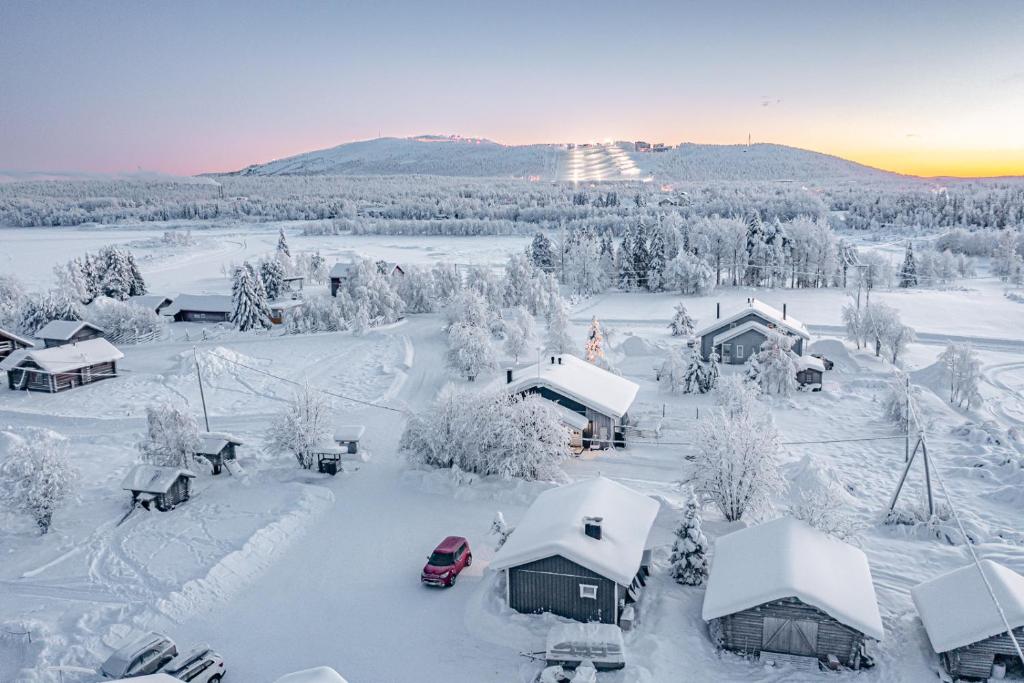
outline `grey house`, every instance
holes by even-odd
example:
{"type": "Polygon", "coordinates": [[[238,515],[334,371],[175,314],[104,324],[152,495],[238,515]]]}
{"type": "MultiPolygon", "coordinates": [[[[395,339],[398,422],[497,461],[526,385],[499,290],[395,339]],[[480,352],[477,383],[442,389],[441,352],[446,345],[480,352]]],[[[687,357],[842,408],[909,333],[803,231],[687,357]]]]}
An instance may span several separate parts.
{"type": "MultiPolygon", "coordinates": [[[[789,316],[784,304],[782,311],[753,298],[748,298],[745,306],[724,318],[718,316],[714,322],[696,333],[700,341],[701,355],[706,362],[713,352],[718,354],[719,361],[724,364],[743,364],[757,351],[773,332],[789,336],[793,341],[792,351],[798,356],[803,356],[805,342],[810,339],[810,334],[801,322],[789,316]]],[[[720,305],[715,308],[720,312],[720,305]]]]}
{"type": "Polygon", "coordinates": [[[196,450],[195,455],[206,459],[211,463],[214,475],[220,474],[224,466],[237,459],[237,448],[243,444],[242,440],[228,434],[215,432],[201,432],[199,436],[199,445],[196,450]]]}
{"type": "Polygon", "coordinates": [[[505,383],[510,394],[537,394],[561,407],[562,421],[572,430],[580,431],[583,448],[602,449],[625,445],[625,428],[629,423],[628,413],[639,389],[638,385],[622,377],[576,357],[567,354],[547,357],[539,363],[516,370],[506,369],[505,383]]]}
{"type": "Polygon", "coordinates": [[[189,499],[191,492],[191,481],[196,475],[190,471],[182,468],[168,467],[140,464],[132,468],[122,483],[122,489],[131,491],[133,503],[138,503],[148,510],[151,506],[161,511],[166,511],[189,499]]]}
{"type": "Polygon", "coordinates": [[[795,660],[817,665],[815,660],[856,670],[867,660],[867,642],[883,638],[883,628],[866,555],[860,550],[792,518],[783,518],[721,536],[716,542],[702,613],[714,643],[723,649],[760,657],[762,661],[795,660]]]}
{"type": "Polygon", "coordinates": [[[953,677],[982,680],[1002,678],[1008,669],[1021,666],[1001,615],[993,602],[985,584],[986,579],[996,597],[1017,641],[1024,642],[1024,577],[1010,569],[990,560],[980,560],[984,580],[976,565],[972,564],[911,588],[911,594],[934,651],[938,655],[944,669],[953,677]]]}
{"type": "Polygon", "coordinates": [[[626,605],[636,601],[648,570],[643,566],[647,539],[660,506],[656,500],[603,477],[597,477],[542,492],[535,500],[491,562],[490,568],[505,572],[506,597],[509,607],[524,613],[551,613],[578,621],[617,624],[626,605]]]}
{"type": "Polygon", "coordinates": [[[4,329],[0,328],[0,363],[12,353],[21,349],[33,348],[35,343],[25,338],[17,335],[4,329]]]}
{"type": "Polygon", "coordinates": [[[231,295],[202,295],[180,294],[171,305],[163,309],[161,313],[172,317],[175,322],[195,322],[206,323],[229,322],[233,313],[233,304],[231,295]]]}
{"type": "Polygon", "coordinates": [[[170,298],[165,296],[159,295],[145,294],[147,295],[138,295],[129,297],[128,302],[153,311],[158,314],[162,313],[164,309],[171,305],[174,301],[170,298]]]}
{"type": "Polygon", "coordinates": [[[64,345],[103,337],[105,331],[94,324],[84,321],[71,321],[59,320],[49,322],[37,331],[35,336],[44,342],[46,348],[64,345]]]}
{"type": "Polygon", "coordinates": [[[41,349],[23,348],[11,352],[0,364],[0,371],[6,371],[10,389],[39,391],[53,393],[117,376],[117,361],[123,358],[123,353],[102,337],[81,342],[41,349]]]}

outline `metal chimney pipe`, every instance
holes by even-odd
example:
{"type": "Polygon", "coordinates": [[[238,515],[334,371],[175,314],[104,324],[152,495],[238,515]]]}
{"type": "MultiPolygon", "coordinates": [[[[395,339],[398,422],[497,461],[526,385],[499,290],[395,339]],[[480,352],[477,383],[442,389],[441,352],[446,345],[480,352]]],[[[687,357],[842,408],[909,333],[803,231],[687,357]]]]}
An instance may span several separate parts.
{"type": "Polygon", "coordinates": [[[785,302],[783,305],[783,320],[786,320],[787,316],[787,305],[785,302]]]}
{"type": "Polygon", "coordinates": [[[716,319],[720,319],[720,302],[716,302],[716,319]]]}
{"type": "Polygon", "coordinates": [[[513,380],[513,370],[509,368],[510,369],[506,369],[506,376],[507,384],[511,384],[513,380]]]}

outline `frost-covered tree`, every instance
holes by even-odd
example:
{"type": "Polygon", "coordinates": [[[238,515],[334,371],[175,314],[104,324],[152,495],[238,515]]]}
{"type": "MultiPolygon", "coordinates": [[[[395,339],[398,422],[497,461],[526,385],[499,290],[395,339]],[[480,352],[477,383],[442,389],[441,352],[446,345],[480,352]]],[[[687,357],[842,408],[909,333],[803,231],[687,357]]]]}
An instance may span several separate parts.
{"type": "Polygon", "coordinates": [[[296,393],[285,409],[275,416],[266,435],[268,449],[275,454],[283,452],[291,453],[303,469],[311,469],[315,464],[314,457],[320,447],[331,442],[332,429],[330,404],[321,393],[307,385],[303,385],[296,393]]]}
{"type": "Polygon", "coordinates": [[[33,429],[17,434],[8,434],[9,446],[6,457],[0,463],[0,504],[11,510],[30,515],[44,535],[51,527],[53,515],[75,491],[79,475],[68,457],[66,439],[53,431],[33,429]]]}
{"type": "Polygon", "coordinates": [[[550,352],[558,354],[572,353],[574,343],[569,332],[569,313],[568,306],[564,299],[560,297],[552,302],[549,313],[548,326],[545,349],[550,352]]]}
{"type": "Polygon", "coordinates": [[[681,585],[702,586],[708,577],[708,565],[707,554],[709,547],[708,541],[701,528],[701,516],[696,496],[691,496],[686,505],[683,517],[675,532],[676,536],[669,559],[671,577],[681,585]]]}
{"type": "Polygon", "coordinates": [[[845,327],[846,335],[846,339],[855,343],[857,350],[867,343],[866,342],[869,335],[863,309],[853,303],[855,302],[847,302],[842,309],[841,316],[845,327]]]}
{"type": "Polygon", "coordinates": [[[26,295],[20,281],[13,276],[5,275],[0,275],[0,327],[7,329],[20,329],[20,325],[23,306],[26,300],[26,295]]]}
{"type": "Polygon", "coordinates": [[[364,300],[355,305],[355,309],[350,324],[351,329],[354,335],[360,336],[368,332],[372,324],[370,316],[368,303],[364,300]]]}
{"type": "Polygon", "coordinates": [[[384,275],[372,260],[364,259],[358,264],[354,274],[348,283],[348,291],[356,310],[365,305],[367,315],[372,326],[394,323],[405,314],[405,307],[395,288],[394,278],[384,275]]]}
{"type": "Polygon", "coordinates": [[[488,329],[464,323],[457,323],[449,330],[447,359],[449,366],[472,381],[481,374],[487,372],[493,372],[497,367],[497,359],[488,329]]]}
{"type": "Polygon", "coordinates": [[[199,446],[199,428],[195,419],[185,406],[168,401],[160,404],[152,405],[146,407],[147,431],[143,438],[138,444],[141,461],[153,465],[189,468],[199,446]]]}
{"type": "Polygon", "coordinates": [[[453,264],[447,263],[438,263],[433,266],[432,271],[436,297],[439,305],[443,305],[451,301],[462,288],[463,284],[461,276],[458,271],[457,267],[453,264]]]}
{"type": "Polygon", "coordinates": [[[458,292],[449,304],[446,310],[447,325],[449,329],[456,324],[461,324],[489,329],[493,317],[494,317],[482,295],[471,289],[466,289],[458,292]]]}
{"type": "Polygon", "coordinates": [[[81,320],[83,316],[82,308],[79,304],[66,297],[62,292],[51,291],[41,295],[30,295],[23,300],[15,327],[23,334],[31,336],[48,323],[57,320],[81,320]]]}
{"type": "Polygon", "coordinates": [[[510,534],[514,531],[514,527],[509,527],[501,511],[498,511],[491,525],[490,534],[495,537],[495,551],[499,550],[504,544],[510,534]]]}
{"type": "Polygon", "coordinates": [[[534,267],[542,270],[549,271],[553,269],[555,264],[555,259],[552,244],[549,238],[543,232],[537,232],[528,248],[528,255],[530,260],[534,267]]]}
{"type": "Polygon", "coordinates": [[[232,291],[233,312],[231,317],[232,321],[240,331],[247,331],[259,328],[269,329],[272,325],[270,318],[270,311],[266,294],[261,281],[250,264],[246,263],[235,270],[232,291]]]}
{"type": "Polygon", "coordinates": [[[281,262],[275,259],[263,259],[259,265],[259,276],[264,288],[268,300],[276,300],[283,294],[284,279],[286,276],[285,270],[281,262]]]}
{"type": "Polygon", "coordinates": [[[686,381],[686,373],[687,367],[683,359],[679,348],[674,347],[669,350],[658,372],[658,380],[672,393],[676,393],[680,391],[685,391],[686,381]]]}
{"type": "Polygon", "coordinates": [[[966,403],[968,407],[979,405],[982,401],[979,391],[979,385],[981,378],[981,361],[968,343],[959,344],[950,342],[940,356],[939,360],[945,371],[950,390],[949,399],[950,403],[961,407],[966,403]]]}
{"type": "Polygon", "coordinates": [[[694,321],[690,316],[683,302],[679,302],[675,307],[673,317],[669,324],[672,336],[691,336],[694,331],[694,321]]]}
{"type": "Polygon", "coordinates": [[[704,362],[697,347],[689,349],[683,373],[682,389],[686,393],[706,393],[714,387],[714,380],[709,369],[709,365],[704,362]]]}
{"type": "Polygon", "coordinates": [[[849,507],[831,482],[815,482],[802,486],[792,486],[794,499],[788,510],[789,515],[806,523],[817,530],[843,540],[847,540],[857,532],[855,522],[848,512],[849,507]]]}
{"type": "Polygon", "coordinates": [[[346,329],[348,325],[343,315],[339,301],[335,297],[323,296],[305,298],[303,306],[293,309],[287,319],[286,331],[290,334],[306,334],[320,332],[332,332],[346,329]]]}
{"type": "Polygon", "coordinates": [[[656,226],[650,233],[648,252],[647,287],[648,291],[662,291],[665,287],[668,259],[664,233],[660,226],[656,226]]]}
{"type": "Polygon", "coordinates": [[[519,357],[523,354],[527,345],[527,340],[519,323],[514,320],[504,320],[503,325],[504,340],[503,345],[504,353],[513,360],[513,363],[518,364],[519,357]]]}
{"type": "Polygon", "coordinates": [[[866,326],[875,340],[876,346],[876,355],[884,350],[893,364],[897,363],[900,356],[907,346],[915,338],[915,332],[913,328],[903,324],[898,311],[894,308],[883,303],[875,303],[866,308],[866,326]]]}
{"type": "Polygon", "coordinates": [[[588,333],[588,337],[585,346],[585,359],[591,363],[600,365],[603,361],[605,355],[603,347],[604,339],[603,331],[601,325],[596,316],[593,316],[588,333]]]}
{"type": "Polygon", "coordinates": [[[753,379],[757,381],[763,394],[772,395],[789,396],[797,387],[796,375],[797,371],[795,355],[792,350],[792,338],[778,333],[772,333],[762,344],[761,349],[754,359],[757,370],[753,379]]]}
{"type": "Polygon", "coordinates": [[[530,288],[530,282],[533,277],[534,268],[524,254],[510,254],[504,269],[504,282],[503,303],[505,307],[513,307],[525,304],[528,299],[530,288]]]}
{"type": "Polygon", "coordinates": [[[715,285],[715,273],[706,261],[686,251],[680,251],[678,255],[666,264],[664,288],[676,290],[685,295],[702,295],[713,289],[715,285]]]}
{"type": "MultiPolygon", "coordinates": [[[[131,296],[146,294],[146,286],[132,254],[112,246],[107,246],[102,249],[96,257],[89,262],[89,269],[94,282],[90,287],[94,296],[102,295],[115,299],[124,300],[131,296]]],[[[85,272],[87,282],[90,278],[90,273],[85,272]]]]}
{"type": "Polygon", "coordinates": [[[290,258],[291,254],[283,228],[279,228],[279,236],[276,249],[277,253],[290,258]]]}
{"type": "Polygon", "coordinates": [[[917,423],[915,416],[919,415],[919,409],[917,403],[918,389],[909,384],[906,375],[898,372],[896,377],[889,382],[888,389],[882,400],[882,408],[884,417],[898,427],[901,431],[915,433],[922,426],[917,423]]]}
{"type": "Polygon", "coordinates": [[[62,292],[68,298],[78,303],[88,303],[95,297],[91,290],[83,272],[81,259],[75,258],[63,264],[55,265],[53,269],[56,281],[56,290],[62,292]]]}
{"type": "Polygon", "coordinates": [[[411,314],[420,313],[431,313],[437,311],[438,299],[433,271],[424,267],[410,265],[405,270],[405,275],[397,279],[396,284],[397,293],[404,303],[406,312],[411,314]]]}
{"type": "Polygon", "coordinates": [[[89,307],[89,319],[105,331],[105,337],[120,344],[132,344],[159,338],[167,331],[167,320],[150,308],[130,301],[119,301],[100,296],[89,307]]]}
{"type": "Polygon", "coordinates": [[[913,251],[912,244],[908,240],[903,263],[900,268],[899,275],[899,286],[903,288],[908,288],[918,286],[918,279],[916,262],[913,251]]]}

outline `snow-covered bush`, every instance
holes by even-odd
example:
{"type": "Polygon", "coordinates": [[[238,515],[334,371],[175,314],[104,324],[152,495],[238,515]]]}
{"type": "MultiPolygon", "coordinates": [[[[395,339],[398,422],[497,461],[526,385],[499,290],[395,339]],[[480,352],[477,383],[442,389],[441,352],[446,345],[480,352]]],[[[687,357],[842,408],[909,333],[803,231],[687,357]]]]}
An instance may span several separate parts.
{"type": "Polygon", "coordinates": [[[499,550],[507,540],[509,535],[514,531],[514,527],[508,526],[502,512],[498,510],[491,525],[490,534],[495,537],[495,551],[499,550]]]}
{"type": "Polygon", "coordinates": [[[761,349],[751,360],[750,368],[756,368],[750,378],[758,383],[763,394],[772,395],[789,396],[797,387],[796,372],[797,374],[796,358],[792,350],[792,338],[774,332],[762,344],[761,349]]]}
{"type": "Polygon", "coordinates": [[[981,362],[969,344],[963,344],[949,343],[938,359],[945,369],[950,389],[949,402],[961,407],[966,403],[968,407],[979,405],[982,401],[978,388],[981,377],[981,362]]]}
{"type": "Polygon", "coordinates": [[[101,297],[91,303],[88,310],[89,319],[105,331],[105,337],[115,343],[124,344],[131,344],[158,339],[163,336],[167,328],[166,319],[156,313],[150,308],[128,301],[122,301],[101,297]]]}
{"type": "Polygon", "coordinates": [[[348,325],[343,316],[338,301],[333,297],[323,296],[304,299],[302,306],[291,309],[286,324],[286,331],[290,334],[305,334],[319,332],[331,332],[347,329],[348,325]]]}
{"type": "Polygon", "coordinates": [[[680,302],[675,307],[673,317],[669,324],[672,336],[691,336],[694,332],[695,325],[686,308],[684,303],[680,302]]]}
{"type": "Polygon", "coordinates": [[[715,285],[715,271],[702,259],[688,252],[683,251],[667,264],[664,287],[666,289],[674,289],[685,295],[702,295],[713,289],[715,285]]]}
{"type": "Polygon", "coordinates": [[[161,466],[190,468],[199,444],[199,427],[195,419],[185,406],[169,402],[146,407],[147,431],[144,437],[138,444],[141,460],[145,463],[161,466]]]}
{"type": "Polygon", "coordinates": [[[477,326],[464,323],[456,323],[449,329],[447,362],[449,366],[465,376],[471,381],[482,373],[493,371],[497,368],[497,356],[488,330],[477,326]]]}
{"type": "Polygon", "coordinates": [[[11,510],[31,516],[43,534],[47,533],[51,525],[53,515],[75,491],[79,475],[68,457],[66,439],[53,431],[34,429],[10,435],[10,444],[6,456],[0,464],[0,503],[11,510]]]}
{"type": "Polygon", "coordinates": [[[848,504],[842,498],[831,483],[800,487],[795,493],[795,499],[788,509],[789,515],[806,523],[812,527],[842,540],[848,539],[856,533],[856,526],[848,511],[848,504]]]}
{"type": "Polygon", "coordinates": [[[250,263],[245,263],[234,271],[232,293],[233,311],[231,319],[238,329],[243,332],[259,328],[268,329],[272,326],[267,295],[261,280],[250,263]]]}
{"type": "Polygon", "coordinates": [[[273,453],[290,452],[302,468],[309,469],[315,465],[314,457],[319,447],[331,443],[331,412],[329,403],[322,394],[306,384],[297,390],[293,398],[285,409],[273,418],[266,436],[268,450],[273,453]]]}
{"type": "Polygon", "coordinates": [[[691,496],[687,503],[684,515],[675,533],[676,536],[669,559],[671,576],[681,585],[702,586],[708,577],[708,567],[707,554],[709,547],[708,541],[701,528],[701,518],[696,496],[691,496]]]}

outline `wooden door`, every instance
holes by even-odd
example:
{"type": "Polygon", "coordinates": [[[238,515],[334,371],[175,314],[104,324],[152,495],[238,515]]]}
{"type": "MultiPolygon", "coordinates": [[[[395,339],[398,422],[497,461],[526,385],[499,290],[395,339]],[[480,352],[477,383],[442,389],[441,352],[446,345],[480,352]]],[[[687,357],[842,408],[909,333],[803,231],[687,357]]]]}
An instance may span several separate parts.
{"type": "Polygon", "coordinates": [[[817,656],[817,641],[818,623],[810,620],[804,620],[786,619],[766,616],[763,623],[763,631],[762,650],[766,651],[805,656],[817,656]]]}

